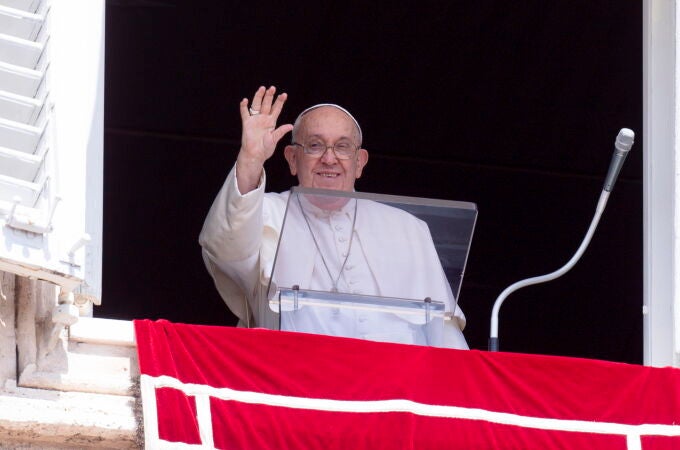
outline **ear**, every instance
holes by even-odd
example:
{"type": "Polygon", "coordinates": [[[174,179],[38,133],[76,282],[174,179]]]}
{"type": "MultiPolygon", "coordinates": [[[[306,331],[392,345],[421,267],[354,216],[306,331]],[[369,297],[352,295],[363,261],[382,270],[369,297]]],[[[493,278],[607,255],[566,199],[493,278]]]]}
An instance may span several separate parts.
{"type": "Polygon", "coordinates": [[[296,176],[297,174],[297,170],[296,159],[297,155],[296,151],[296,147],[291,145],[287,145],[284,149],[284,156],[287,161],[289,165],[289,169],[291,173],[291,175],[296,176]]]}
{"type": "Polygon", "coordinates": [[[361,177],[363,169],[368,161],[369,155],[367,150],[362,148],[358,150],[356,157],[356,163],[355,176],[357,179],[361,177]]]}

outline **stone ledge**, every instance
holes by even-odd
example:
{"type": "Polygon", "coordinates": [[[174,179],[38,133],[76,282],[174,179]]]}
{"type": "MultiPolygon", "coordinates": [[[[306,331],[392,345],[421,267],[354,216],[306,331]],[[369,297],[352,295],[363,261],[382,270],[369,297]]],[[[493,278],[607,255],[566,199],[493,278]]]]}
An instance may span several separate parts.
{"type": "Polygon", "coordinates": [[[135,379],[139,378],[139,371],[134,336],[133,323],[129,321],[83,317],[75,324],[70,327],[67,343],[63,342],[49,357],[39,361],[38,364],[28,364],[19,376],[19,386],[28,388],[60,390],[103,394],[128,395],[135,379]]]}
{"type": "Polygon", "coordinates": [[[106,345],[136,347],[134,332],[133,321],[111,319],[80,317],[78,321],[69,327],[69,341],[106,345]]]}
{"type": "Polygon", "coordinates": [[[110,395],[73,392],[66,392],[18,387],[10,380],[0,392],[0,441],[3,448],[105,448],[128,449],[141,447],[137,437],[137,417],[135,417],[135,398],[131,396],[110,395]]]}

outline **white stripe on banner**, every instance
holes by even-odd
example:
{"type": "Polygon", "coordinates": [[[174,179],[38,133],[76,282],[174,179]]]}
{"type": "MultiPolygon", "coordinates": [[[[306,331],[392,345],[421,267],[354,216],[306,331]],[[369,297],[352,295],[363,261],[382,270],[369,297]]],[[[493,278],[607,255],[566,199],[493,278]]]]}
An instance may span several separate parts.
{"type": "Polygon", "coordinates": [[[210,397],[207,395],[196,395],[196,400],[197,420],[199,428],[200,438],[204,446],[214,447],[214,443],[211,411],[210,404],[210,397]]]}
{"type": "Polygon", "coordinates": [[[154,378],[143,374],[140,377],[140,388],[142,400],[143,414],[144,433],[146,448],[155,448],[152,446],[159,442],[157,406],[155,391],[156,387],[154,382],[154,378]]]}
{"type": "MultiPolygon", "coordinates": [[[[337,412],[372,413],[407,412],[422,416],[485,421],[492,423],[547,430],[590,433],[626,436],[628,450],[641,450],[641,436],[646,435],[669,436],[680,436],[680,425],[648,424],[633,425],[616,423],[533,417],[474,408],[426,404],[402,399],[359,401],[296,397],[212,387],[207,385],[184,383],[172,377],[166,376],[152,377],[142,373],[141,380],[145,427],[152,422],[157,422],[155,399],[155,395],[145,389],[144,386],[167,387],[178,389],[188,395],[213,397],[223,400],[230,400],[244,403],[301,409],[337,412]],[[147,400],[147,396],[153,396],[153,409],[148,412],[156,416],[147,423],[147,400]]],[[[165,442],[158,439],[158,431],[145,428],[145,437],[153,440],[146,443],[147,447],[157,442],[165,442]]],[[[199,448],[195,445],[183,444],[177,446],[162,448],[199,448]]],[[[199,430],[202,437],[204,431],[199,430]]]]}
{"type": "Polygon", "coordinates": [[[629,434],[626,436],[627,450],[642,450],[641,441],[641,435],[629,434]]]}

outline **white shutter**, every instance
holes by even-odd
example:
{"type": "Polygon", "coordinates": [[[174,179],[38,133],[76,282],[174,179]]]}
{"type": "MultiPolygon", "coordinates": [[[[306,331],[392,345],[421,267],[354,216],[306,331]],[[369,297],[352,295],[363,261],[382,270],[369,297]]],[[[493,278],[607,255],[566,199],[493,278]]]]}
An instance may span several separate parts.
{"type": "Polygon", "coordinates": [[[101,293],[101,254],[103,149],[104,0],[0,0],[0,270],[51,281],[70,290],[78,289],[99,298],[101,293]]]}

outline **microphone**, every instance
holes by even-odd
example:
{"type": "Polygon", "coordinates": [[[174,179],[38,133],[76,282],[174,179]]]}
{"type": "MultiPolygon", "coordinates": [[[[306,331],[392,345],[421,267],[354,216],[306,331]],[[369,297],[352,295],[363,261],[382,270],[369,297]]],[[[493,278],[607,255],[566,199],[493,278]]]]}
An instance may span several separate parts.
{"type": "Polygon", "coordinates": [[[615,143],[615,149],[604,184],[603,189],[608,192],[612,191],[615,183],[628,153],[633,145],[635,135],[633,131],[627,128],[622,128],[618,134],[615,143]]]}
{"type": "Polygon", "coordinates": [[[615,150],[596,209],[595,213],[585,237],[576,252],[568,262],[558,270],[545,275],[530,278],[519,281],[506,288],[498,297],[493,306],[491,318],[489,343],[488,347],[489,351],[499,351],[499,345],[498,331],[499,325],[499,314],[502,304],[510,294],[524,287],[553,280],[567,273],[580,259],[590,242],[606,206],[609,197],[626,157],[634,142],[634,131],[624,128],[619,131],[615,143],[615,150]]]}

